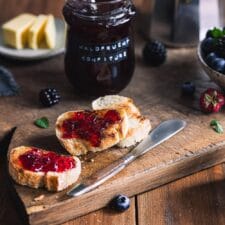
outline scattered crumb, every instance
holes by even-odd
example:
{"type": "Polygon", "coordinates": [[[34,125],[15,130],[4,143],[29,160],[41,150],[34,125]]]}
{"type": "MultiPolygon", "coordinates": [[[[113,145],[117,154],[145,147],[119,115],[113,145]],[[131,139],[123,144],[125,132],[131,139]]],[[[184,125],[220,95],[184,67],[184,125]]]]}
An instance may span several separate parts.
{"type": "Polygon", "coordinates": [[[96,160],[92,159],[89,161],[93,162],[96,160]]]}
{"type": "Polygon", "coordinates": [[[44,210],[46,207],[43,205],[39,205],[37,206],[32,206],[28,208],[27,207],[27,211],[26,209],[28,215],[34,213],[44,210]]]}
{"type": "Polygon", "coordinates": [[[34,201],[40,201],[44,199],[45,195],[41,195],[36,197],[35,196],[34,201]]]}

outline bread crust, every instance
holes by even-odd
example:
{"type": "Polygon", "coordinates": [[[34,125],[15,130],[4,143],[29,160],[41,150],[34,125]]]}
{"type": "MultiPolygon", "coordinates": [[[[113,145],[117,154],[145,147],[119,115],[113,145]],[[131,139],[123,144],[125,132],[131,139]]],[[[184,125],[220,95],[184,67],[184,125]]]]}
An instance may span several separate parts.
{"type": "Polygon", "coordinates": [[[134,116],[130,118],[129,119],[129,129],[126,138],[125,138],[118,143],[118,146],[123,148],[132,146],[141,141],[148,135],[151,129],[151,125],[150,120],[143,116],[134,116]],[[131,122],[131,121],[135,121],[136,122],[131,122]]]}
{"type": "Polygon", "coordinates": [[[115,95],[106,95],[106,96],[98,98],[92,102],[92,108],[95,109],[109,109],[113,108],[116,109],[121,108],[125,110],[127,114],[128,118],[128,131],[126,137],[121,140],[117,145],[120,147],[129,147],[144,139],[147,136],[151,129],[151,125],[149,119],[141,115],[140,111],[136,105],[134,103],[132,99],[123,96],[115,95]]]}
{"type": "Polygon", "coordinates": [[[92,107],[94,110],[109,109],[116,109],[120,108],[125,110],[129,119],[129,116],[134,115],[141,115],[140,111],[131,98],[126,97],[117,95],[107,95],[103,97],[100,97],[92,102],[92,107]]]}
{"type": "MultiPolygon", "coordinates": [[[[73,157],[75,161],[76,165],[76,167],[72,169],[62,172],[46,172],[48,173],[40,172],[35,172],[27,170],[24,169],[19,161],[19,156],[30,150],[32,147],[21,146],[16,148],[15,148],[10,151],[8,160],[9,162],[8,166],[9,170],[9,173],[14,180],[19,184],[37,189],[38,188],[45,187],[47,190],[52,191],[60,191],[66,188],[71,184],[76,182],[81,172],[81,165],[80,161],[77,157],[73,157]]],[[[47,150],[42,150],[45,151],[47,150]]]]}
{"type": "MultiPolygon", "coordinates": [[[[125,110],[121,109],[116,109],[120,116],[121,120],[121,121],[117,123],[111,125],[105,129],[104,129],[103,133],[101,137],[101,142],[99,146],[98,147],[92,146],[88,140],[81,139],[77,138],[65,139],[62,136],[61,128],[62,126],[63,121],[70,118],[76,112],[83,112],[84,110],[71,111],[63,113],[57,118],[56,125],[56,135],[58,139],[62,145],[70,154],[75,155],[81,155],[85,154],[90,151],[91,152],[96,152],[104,150],[111,147],[115,145],[126,136],[128,129],[128,119],[125,110]]],[[[97,110],[94,112],[99,115],[103,114],[109,110],[97,110]]]]}

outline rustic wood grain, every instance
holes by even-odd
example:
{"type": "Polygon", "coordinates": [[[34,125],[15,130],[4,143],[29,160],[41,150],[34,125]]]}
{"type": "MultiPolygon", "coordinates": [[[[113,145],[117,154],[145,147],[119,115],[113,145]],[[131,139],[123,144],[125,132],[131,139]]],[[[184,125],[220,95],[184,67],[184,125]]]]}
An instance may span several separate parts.
{"type": "Polygon", "coordinates": [[[161,187],[152,191],[137,196],[138,222],[139,225],[165,225],[169,224],[176,225],[197,225],[201,224],[208,225],[221,225],[225,224],[225,217],[224,213],[225,207],[225,191],[224,193],[225,183],[224,179],[225,177],[225,168],[223,164],[201,172],[161,187]]]}
{"type": "MultiPolygon", "coordinates": [[[[225,150],[224,145],[224,141],[225,135],[219,135],[210,129],[205,128],[204,134],[197,129],[208,125],[202,120],[197,119],[191,121],[185,116],[174,111],[170,108],[164,109],[159,106],[150,111],[157,122],[164,119],[177,117],[185,119],[188,123],[188,127],[183,131],[174,137],[137,160],[130,165],[123,171],[93,191],[76,198],[70,198],[65,195],[66,190],[58,193],[50,193],[42,189],[36,190],[15,184],[16,190],[24,205],[30,224],[47,224],[50,220],[52,224],[57,224],[91,212],[107,205],[112,197],[121,192],[129,196],[133,196],[144,191],[155,188],[161,185],[224,161],[225,150]],[[34,198],[41,195],[45,196],[42,201],[35,202],[34,198]],[[157,114],[155,110],[162,113],[157,114]],[[63,213],[60,212],[63,207],[63,213]],[[90,201],[94,203],[90,205],[90,201]]],[[[10,150],[14,147],[22,145],[33,146],[61,151],[63,151],[54,135],[54,126],[47,130],[38,129],[31,123],[17,129],[10,145],[10,150]]],[[[82,158],[82,173],[81,180],[109,164],[123,155],[127,153],[127,149],[114,149],[116,148],[92,155],[93,161],[82,158]]],[[[55,117],[50,120],[55,122],[55,117]]]]}
{"type": "Polygon", "coordinates": [[[102,209],[97,211],[78,218],[76,220],[67,222],[62,224],[63,225],[118,225],[136,225],[135,210],[135,198],[131,198],[131,204],[129,209],[123,213],[114,212],[111,210],[107,208],[102,209]]]}

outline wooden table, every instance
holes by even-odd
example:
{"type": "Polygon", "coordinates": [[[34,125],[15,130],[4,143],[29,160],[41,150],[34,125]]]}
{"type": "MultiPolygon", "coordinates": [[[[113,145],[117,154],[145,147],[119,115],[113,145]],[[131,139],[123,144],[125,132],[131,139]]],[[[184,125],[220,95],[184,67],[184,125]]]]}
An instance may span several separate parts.
{"type": "MultiPolygon", "coordinates": [[[[225,169],[224,164],[222,164],[195,174],[171,183],[151,191],[137,195],[131,199],[131,205],[129,210],[121,214],[114,213],[107,209],[99,210],[66,223],[63,225],[77,225],[81,224],[94,225],[102,224],[113,225],[131,225],[135,224],[142,225],[159,225],[163,224],[174,225],[178,224],[187,225],[191,224],[195,225],[199,224],[210,225],[225,224],[225,217],[224,213],[225,205],[225,169]]],[[[28,11],[26,12],[45,13],[51,12],[59,16],[64,0],[31,0],[7,0],[7,4],[1,0],[0,5],[1,9],[0,22],[2,22],[21,12],[28,11]],[[15,7],[18,3],[21,7],[15,7]]],[[[0,225],[22,225],[21,219],[14,201],[9,197],[9,188],[5,174],[0,171],[0,201],[1,208],[0,213],[0,225]]],[[[20,70],[20,65],[15,64],[15,62],[9,62],[5,59],[1,59],[1,63],[8,65],[15,71],[20,70]]],[[[0,170],[4,171],[3,157],[0,160],[0,170]]],[[[35,70],[41,71],[41,64],[34,65],[35,70]]],[[[1,151],[3,146],[7,146],[7,143],[0,142],[1,151]]],[[[5,132],[10,127],[1,127],[5,132]]],[[[26,73],[26,70],[23,66],[23,72],[26,73]]],[[[43,67],[47,64],[43,62],[43,67]]],[[[0,109],[5,106],[0,105],[0,109]]],[[[29,63],[27,69],[29,71],[29,63]]],[[[26,118],[26,116],[22,115],[21,116],[26,118]]],[[[35,118],[35,111],[33,117],[35,118]]],[[[53,61],[58,59],[52,59],[53,61]]]]}

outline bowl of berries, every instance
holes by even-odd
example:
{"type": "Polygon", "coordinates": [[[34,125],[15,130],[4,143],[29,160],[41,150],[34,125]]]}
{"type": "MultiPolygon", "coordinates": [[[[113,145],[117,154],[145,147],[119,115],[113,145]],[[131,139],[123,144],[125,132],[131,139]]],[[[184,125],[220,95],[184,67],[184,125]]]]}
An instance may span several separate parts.
{"type": "Polygon", "coordinates": [[[225,28],[222,29],[218,28],[214,28],[211,30],[207,31],[205,39],[201,42],[199,43],[197,52],[200,63],[202,67],[209,77],[222,88],[225,89],[225,28]]]}

